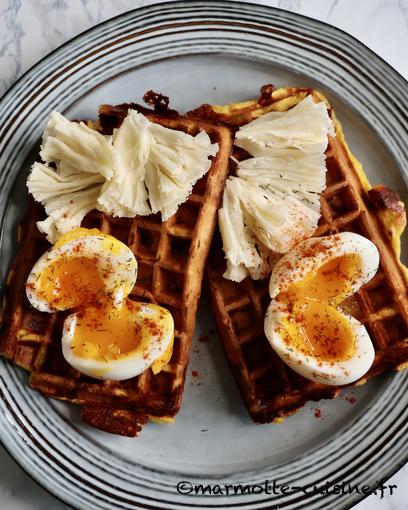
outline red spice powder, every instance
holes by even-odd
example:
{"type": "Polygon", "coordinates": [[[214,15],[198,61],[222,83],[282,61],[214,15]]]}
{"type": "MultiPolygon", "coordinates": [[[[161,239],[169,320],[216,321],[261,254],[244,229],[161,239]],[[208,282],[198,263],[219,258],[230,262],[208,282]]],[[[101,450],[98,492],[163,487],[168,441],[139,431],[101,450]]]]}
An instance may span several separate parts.
{"type": "Polygon", "coordinates": [[[357,402],[357,399],[353,396],[346,396],[345,399],[346,400],[351,404],[353,404],[357,402]]]}
{"type": "Polygon", "coordinates": [[[315,408],[314,412],[314,416],[317,418],[321,418],[322,414],[321,415],[321,410],[319,408],[315,408]]]}
{"type": "Polygon", "coordinates": [[[162,328],[152,319],[147,318],[143,318],[142,322],[143,322],[144,327],[149,330],[150,330],[150,334],[153,336],[159,336],[162,332],[162,328]]]}
{"type": "Polygon", "coordinates": [[[193,369],[191,373],[193,377],[198,377],[199,375],[198,371],[194,370],[193,369]]]}

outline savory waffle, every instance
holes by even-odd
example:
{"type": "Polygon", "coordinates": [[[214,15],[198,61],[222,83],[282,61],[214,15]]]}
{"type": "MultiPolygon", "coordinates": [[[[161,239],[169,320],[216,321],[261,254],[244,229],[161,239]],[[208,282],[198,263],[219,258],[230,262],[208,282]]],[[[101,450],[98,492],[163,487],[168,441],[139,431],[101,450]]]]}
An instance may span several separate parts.
{"type": "MultiPolygon", "coordinates": [[[[369,378],[389,370],[406,368],[408,364],[408,287],[407,270],[399,261],[401,235],[406,223],[405,210],[395,193],[383,186],[371,188],[360,164],[350,152],[344,139],[342,129],[326,99],[316,91],[304,89],[273,89],[264,87],[260,100],[220,107],[204,105],[193,112],[194,116],[222,121],[236,128],[269,111],[284,111],[295,105],[308,94],[326,102],[336,130],[336,137],[330,137],[327,152],[327,186],[321,198],[322,217],[315,235],[319,236],[344,231],[359,233],[374,242],[379,249],[381,260],[379,273],[351,299],[342,306],[367,327],[375,348],[375,361],[369,372],[355,384],[363,384],[369,378]]],[[[208,277],[213,309],[226,354],[253,420],[257,422],[278,422],[295,412],[308,401],[336,397],[340,388],[311,382],[291,370],[273,351],[264,333],[264,316],[269,303],[268,280],[254,281],[249,278],[237,283],[224,279],[225,263],[220,237],[218,232],[214,238],[211,254],[209,258],[208,277]]],[[[236,148],[234,155],[238,160],[249,156],[236,148]]]]}
{"type": "MultiPolygon", "coordinates": [[[[82,225],[89,228],[95,227],[127,244],[135,254],[138,262],[138,279],[129,298],[165,306],[172,314],[175,325],[174,349],[171,360],[157,376],[149,369],[137,377],[123,381],[101,381],[85,376],[71,367],[62,356],[61,343],[62,324],[67,313],[41,313],[30,307],[25,295],[25,281],[34,263],[49,246],[35,225],[43,213],[39,204],[32,204],[19,229],[19,250],[6,285],[0,344],[0,353],[30,371],[30,386],[49,396],[83,405],[83,418],[92,425],[109,432],[131,436],[137,435],[144,423],[150,418],[165,421],[170,419],[179,411],[205,263],[216,221],[216,213],[226,177],[232,141],[231,131],[228,127],[178,116],[175,112],[157,113],[138,107],[153,121],[172,129],[181,130],[193,135],[204,129],[213,141],[219,143],[219,150],[208,173],[197,182],[190,197],[169,220],[163,223],[158,215],[132,218],[113,218],[97,211],[89,212],[82,225]]],[[[129,107],[137,108],[134,104],[112,107],[105,105],[101,107],[98,128],[105,134],[121,123],[129,107]]]]}

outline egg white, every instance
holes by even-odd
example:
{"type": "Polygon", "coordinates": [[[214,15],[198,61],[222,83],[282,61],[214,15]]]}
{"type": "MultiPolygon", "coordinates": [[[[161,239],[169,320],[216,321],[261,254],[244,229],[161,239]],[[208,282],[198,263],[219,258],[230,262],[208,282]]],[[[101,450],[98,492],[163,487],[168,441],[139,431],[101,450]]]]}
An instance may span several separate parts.
{"type": "Polygon", "coordinates": [[[336,235],[309,239],[298,245],[280,259],[274,268],[271,276],[269,289],[272,300],[266,313],[264,325],[265,334],[273,348],[283,361],[295,371],[309,380],[328,385],[343,385],[353,383],[364,375],[369,369],[374,361],[375,351],[369,335],[364,325],[351,316],[337,309],[338,313],[347,320],[354,334],[355,351],[350,359],[339,361],[323,361],[312,355],[308,355],[285,342],[281,332],[281,324],[289,318],[288,306],[274,299],[281,293],[285,291],[293,284],[299,283],[306,277],[334,258],[349,254],[359,255],[361,269],[355,279],[351,283],[349,291],[344,295],[344,300],[353,294],[373,277],[378,270],[379,262],[379,254],[375,245],[369,240],[360,235],[349,232],[344,232],[336,235]]]}
{"type": "MultiPolygon", "coordinates": [[[[152,335],[149,344],[142,349],[136,349],[127,353],[118,355],[116,360],[107,360],[107,361],[81,357],[73,352],[72,348],[74,340],[76,324],[78,319],[78,314],[74,313],[68,316],[64,322],[62,338],[62,350],[65,360],[75,369],[84,374],[97,379],[106,380],[115,380],[119,381],[135,377],[143,372],[151,366],[153,362],[160,358],[165,352],[173,338],[174,332],[174,322],[171,314],[166,311],[166,325],[161,329],[162,335],[152,335]]],[[[137,313],[142,317],[153,319],[158,316],[157,307],[146,303],[140,303],[140,308],[137,313]]]]}
{"type": "MultiPolygon", "coordinates": [[[[33,307],[42,312],[53,312],[57,310],[41,295],[38,286],[42,272],[54,262],[62,257],[72,257],[79,256],[75,249],[80,247],[80,257],[91,258],[98,255],[98,268],[101,274],[108,273],[107,277],[103,277],[106,294],[111,294],[112,303],[117,307],[131,291],[136,281],[137,273],[137,262],[133,253],[125,244],[110,236],[101,234],[87,235],[72,240],[64,244],[54,246],[41,256],[32,269],[27,280],[26,290],[27,298],[33,307]]],[[[57,308],[62,311],[67,308],[57,308]]]]}

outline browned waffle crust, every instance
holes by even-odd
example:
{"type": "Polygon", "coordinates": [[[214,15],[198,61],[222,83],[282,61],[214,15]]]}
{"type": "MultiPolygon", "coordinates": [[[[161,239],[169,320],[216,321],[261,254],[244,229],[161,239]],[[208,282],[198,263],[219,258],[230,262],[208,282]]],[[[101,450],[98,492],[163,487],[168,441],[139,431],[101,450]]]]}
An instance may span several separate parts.
{"type": "MultiPolygon", "coordinates": [[[[61,349],[61,333],[65,314],[61,312],[50,314],[39,312],[30,307],[25,295],[25,281],[34,263],[49,246],[37,229],[35,222],[43,217],[42,207],[31,203],[28,213],[19,228],[19,249],[6,285],[0,339],[0,353],[31,372],[30,385],[46,395],[83,405],[83,418],[93,426],[114,433],[132,436],[137,435],[142,425],[151,417],[162,419],[173,417],[180,408],[190,347],[195,324],[197,305],[200,294],[204,268],[216,220],[216,212],[228,169],[228,160],[232,144],[231,130],[227,127],[179,116],[174,113],[155,113],[143,109],[144,113],[153,121],[172,129],[180,130],[194,135],[205,129],[213,142],[219,143],[219,150],[208,173],[195,186],[192,194],[172,218],[163,223],[158,215],[125,219],[113,218],[94,210],[84,219],[83,226],[90,228],[95,227],[116,237],[130,247],[138,260],[138,279],[130,297],[135,300],[155,303],[166,307],[173,315],[175,326],[174,350],[170,361],[157,376],[149,369],[137,377],[120,382],[96,380],[79,373],[64,361],[61,349]]],[[[112,107],[105,105],[100,110],[100,130],[106,133],[121,123],[130,105],[112,107]]]]}
{"type": "MultiPolygon", "coordinates": [[[[389,370],[406,366],[408,359],[408,309],[406,269],[399,263],[399,237],[405,225],[405,210],[395,193],[383,186],[370,189],[361,168],[349,151],[344,141],[341,127],[336,120],[336,138],[330,138],[327,153],[327,186],[321,199],[322,218],[316,232],[316,236],[345,231],[357,232],[372,240],[378,247],[381,258],[379,273],[347,303],[348,310],[367,327],[375,347],[376,355],[372,368],[357,384],[362,384],[369,378],[389,370]]],[[[308,401],[335,397],[339,392],[339,388],[315,383],[307,380],[290,369],[274,352],[265,336],[263,326],[266,309],[270,301],[268,290],[268,280],[254,281],[249,278],[238,284],[223,278],[225,263],[219,233],[214,238],[211,254],[209,258],[208,277],[213,309],[226,354],[251,416],[255,422],[266,422],[277,421],[294,413],[308,401]]],[[[322,99],[321,95],[305,89],[280,89],[263,97],[264,103],[249,102],[241,105],[217,108],[210,114],[208,105],[196,110],[193,114],[226,122],[236,127],[246,123],[264,111],[288,109],[310,92],[322,99]]],[[[236,150],[236,157],[242,158],[242,154],[236,150]]],[[[329,111],[335,120],[334,114],[329,106],[329,111]]]]}

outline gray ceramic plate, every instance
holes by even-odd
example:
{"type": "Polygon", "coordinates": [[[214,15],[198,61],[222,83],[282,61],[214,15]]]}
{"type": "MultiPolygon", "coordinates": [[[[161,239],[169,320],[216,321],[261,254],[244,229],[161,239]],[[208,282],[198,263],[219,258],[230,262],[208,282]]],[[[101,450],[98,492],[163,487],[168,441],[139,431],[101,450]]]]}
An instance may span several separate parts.
{"type": "MultiPolygon", "coordinates": [[[[237,508],[346,509],[363,497],[361,486],[366,485],[371,490],[407,460],[408,421],[407,373],[380,377],[353,393],[353,405],[345,398],[319,403],[321,418],[315,417],[316,404],[309,405],[282,425],[254,425],[249,418],[221,350],[219,338],[210,334],[208,343],[197,339],[214,327],[208,305],[202,302],[182,409],[174,425],[148,424],[138,439],[115,437],[83,426],[76,407],[46,399],[27,387],[27,375],[7,362],[0,361],[0,438],[7,449],[28,473],[53,494],[80,509],[185,508],[237,508]],[[265,480],[289,487],[269,495],[257,488],[243,495],[225,495],[223,484],[265,484],[265,480]],[[176,486],[181,480],[195,484],[219,484],[224,494],[179,494],[176,486]],[[343,483],[360,484],[360,493],[334,494],[333,485],[343,483]],[[326,495],[315,492],[313,486],[329,488],[326,495]]],[[[390,184],[408,202],[407,190],[402,169],[408,167],[408,149],[405,138],[408,121],[403,105],[408,104],[408,85],[398,74],[373,53],[351,37],[327,25],[282,11],[243,3],[193,1],[158,5],[137,10],[109,21],[77,37],[36,65],[5,95],[0,104],[0,201],[2,282],[13,255],[15,227],[27,201],[24,181],[28,166],[38,151],[38,142],[49,113],[55,108],[72,118],[93,118],[100,102],[140,101],[144,92],[151,88],[171,96],[173,107],[185,111],[203,102],[221,103],[254,98],[262,84],[315,86],[327,93],[345,129],[351,148],[363,163],[372,182],[390,184]]]]}

